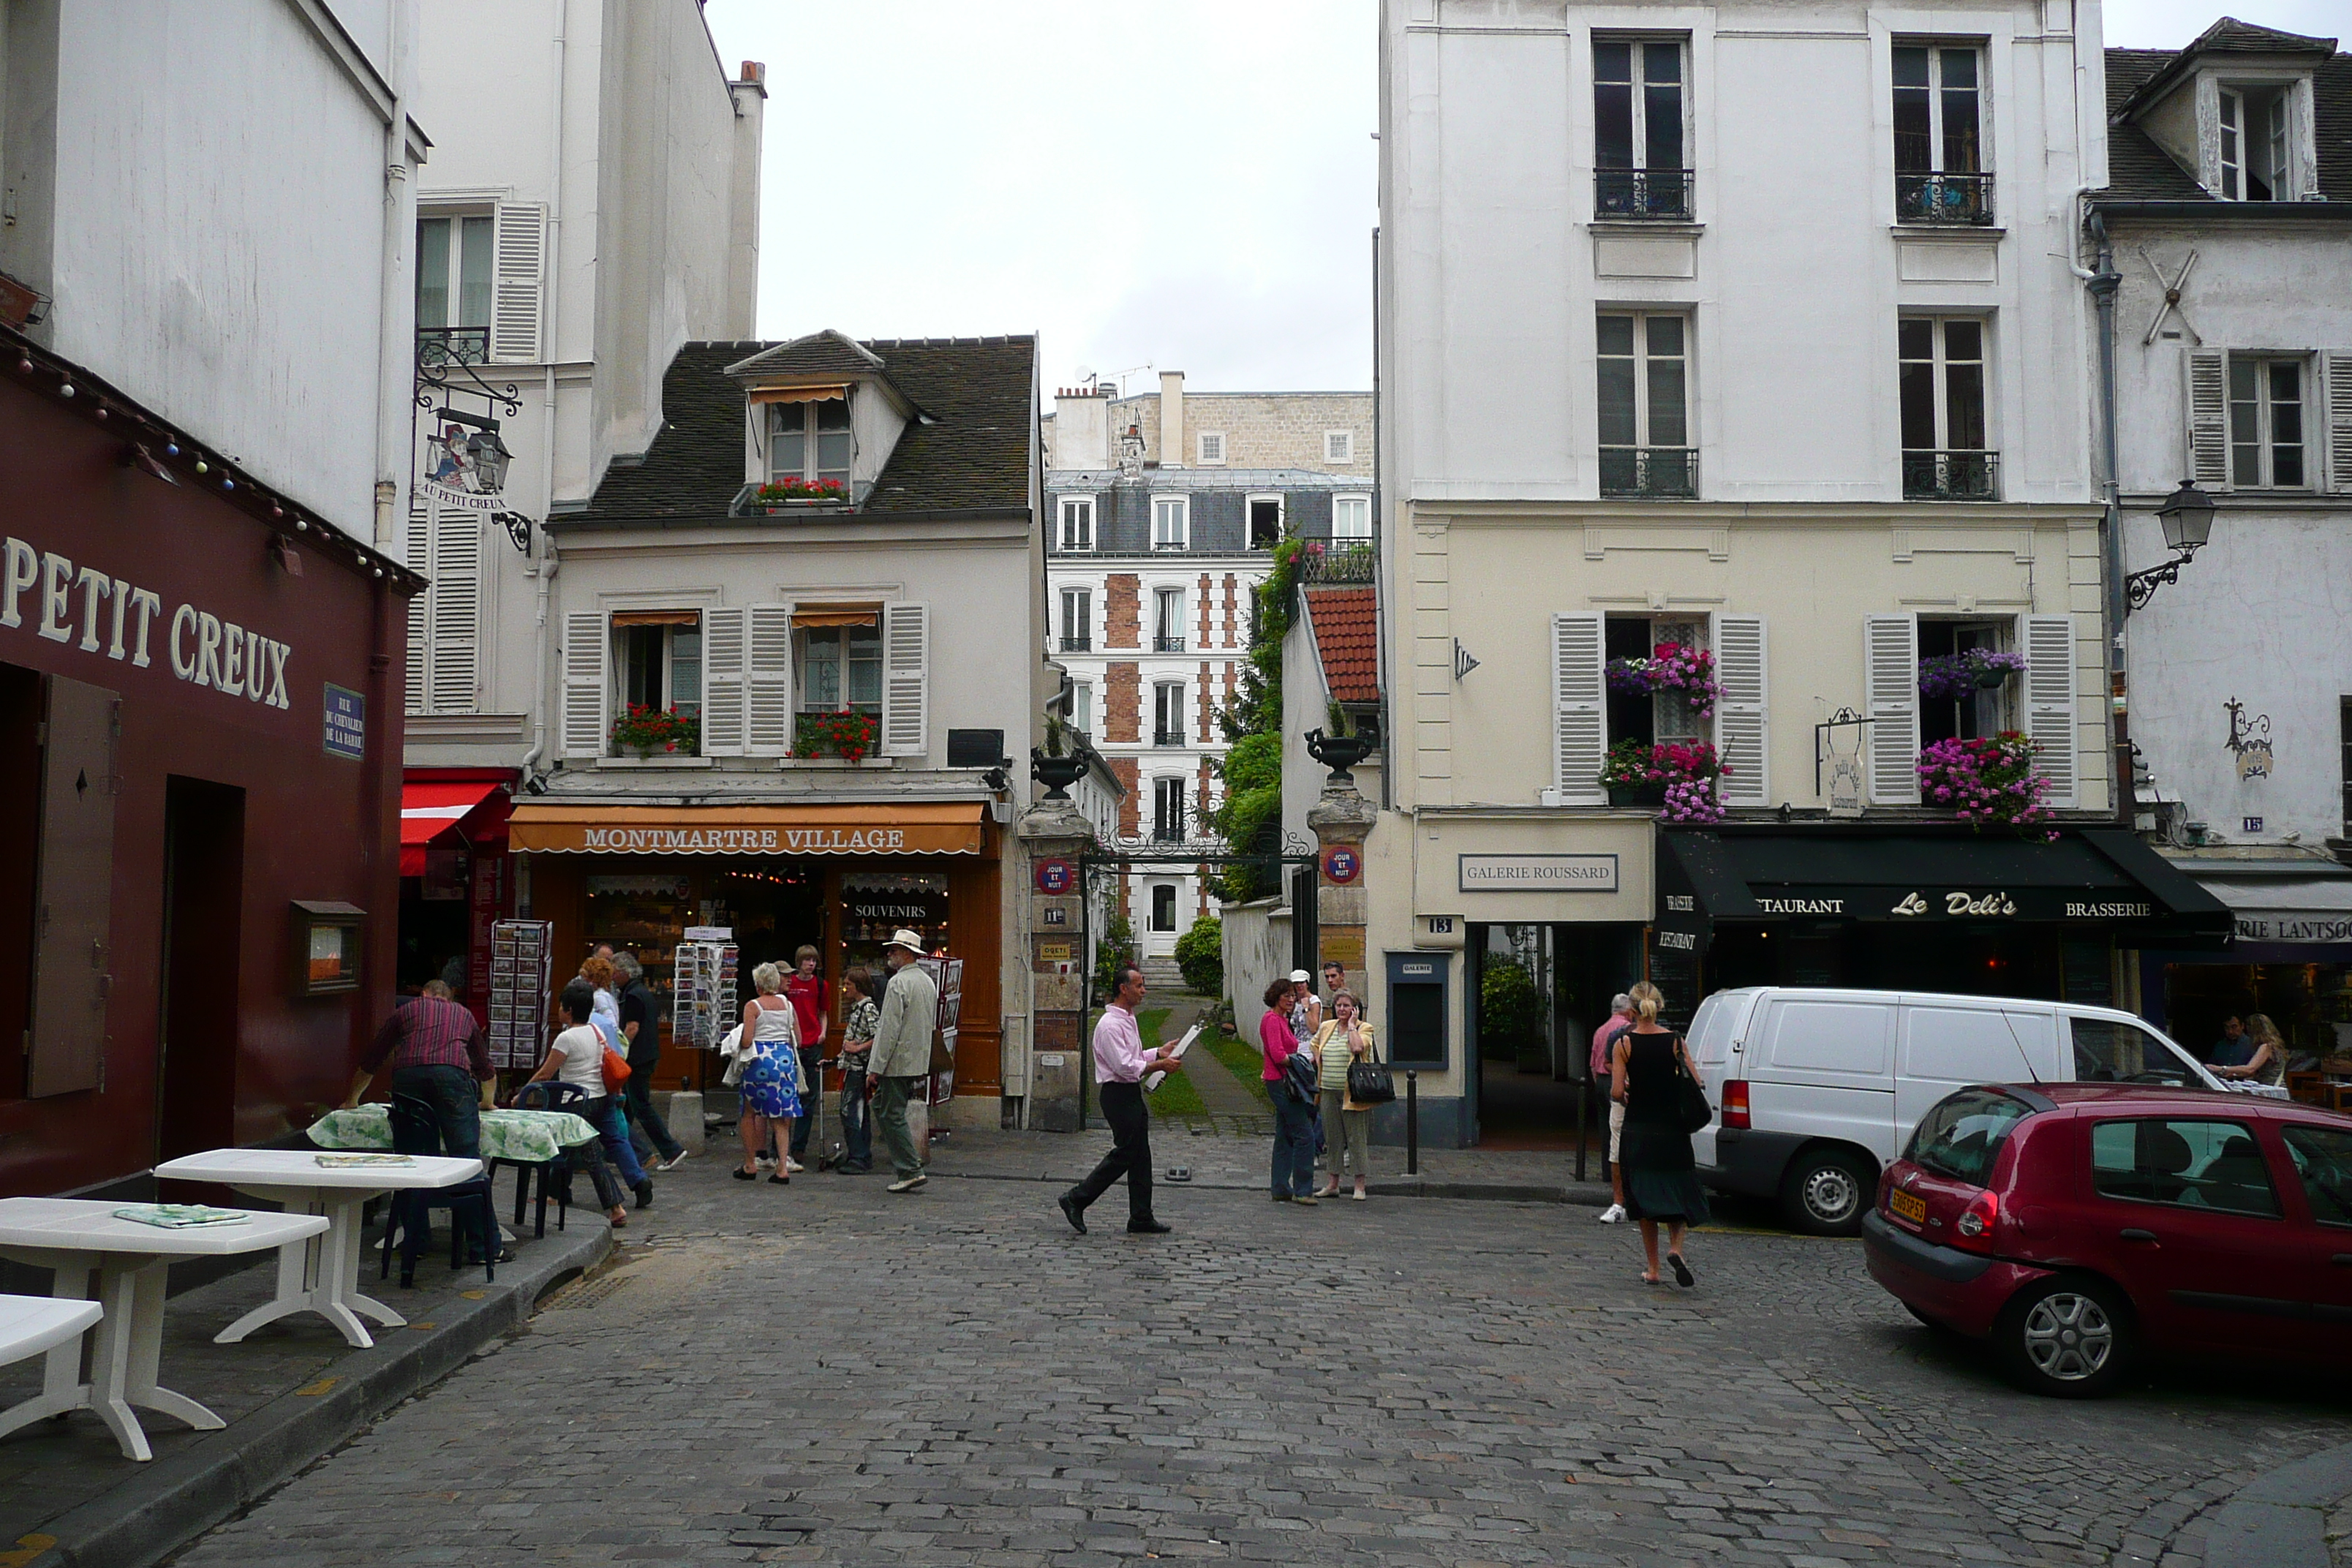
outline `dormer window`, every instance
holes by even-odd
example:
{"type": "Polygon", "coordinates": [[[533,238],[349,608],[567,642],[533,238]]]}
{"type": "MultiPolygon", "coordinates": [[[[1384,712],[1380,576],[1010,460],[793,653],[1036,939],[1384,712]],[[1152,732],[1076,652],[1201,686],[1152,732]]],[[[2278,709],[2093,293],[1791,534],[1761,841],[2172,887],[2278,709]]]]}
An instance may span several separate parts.
{"type": "Polygon", "coordinates": [[[2294,201],[2291,142],[2294,90],[2291,85],[2257,87],[2223,85],[2217,90],[2220,185],[2217,194],[2228,201],[2294,201]]]}
{"type": "Polygon", "coordinates": [[[851,479],[854,443],[846,397],[836,396],[817,401],[786,402],[770,404],[769,481],[832,479],[846,487],[851,479]]]}

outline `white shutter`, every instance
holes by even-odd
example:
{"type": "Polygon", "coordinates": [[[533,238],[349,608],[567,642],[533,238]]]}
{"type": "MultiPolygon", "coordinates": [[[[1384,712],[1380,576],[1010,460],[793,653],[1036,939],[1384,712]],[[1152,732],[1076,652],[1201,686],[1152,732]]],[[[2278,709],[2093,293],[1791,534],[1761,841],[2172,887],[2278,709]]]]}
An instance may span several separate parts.
{"type": "Polygon", "coordinates": [[[611,641],[605,615],[601,612],[569,613],[563,616],[562,735],[564,755],[571,759],[591,759],[603,755],[610,726],[606,694],[611,641]]]}
{"type": "Polygon", "coordinates": [[[2226,487],[2229,481],[2227,418],[2228,407],[2226,357],[2222,353],[2193,351],[2187,354],[2188,453],[2191,474],[2200,486],[2226,487]]]}
{"type": "Polygon", "coordinates": [[[480,546],[482,521],[478,514],[460,509],[441,509],[436,505],[431,555],[432,640],[427,679],[429,704],[436,713],[469,713],[477,710],[480,608],[480,546]]]}
{"type": "Polygon", "coordinates": [[[1769,772],[1769,688],[1765,620],[1760,616],[1717,615],[1713,631],[1717,679],[1722,689],[1716,718],[1718,750],[1727,773],[1718,784],[1718,797],[1727,805],[1759,806],[1770,804],[1769,772]]]}
{"type": "Polygon", "coordinates": [[[538,204],[499,204],[495,213],[492,316],[489,344],[490,359],[503,363],[539,363],[541,358],[545,208],[538,204]]]}
{"type": "Polygon", "coordinates": [[[2045,804],[2061,808],[2074,805],[2077,795],[2076,682],[2074,629],[2071,616],[2023,616],[2023,639],[2028,666],[2025,674],[2026,732],[2035,748],[2033,773],[2051,781],[2045,804]]]}
{"type": "MultiPolygon", "coordinates": [[[[427,670],[431,657],[433,593],[429,584],[426,589],[416,594],[410,601],[405,707],[409,714],[422,714],[427,710],[427,670]]],[[[413,495],[406,538],[405,562],[415,570],[430,577],[430,540],[433,503],[413,495]]]]}
{"type": "Polygon", "coordinates": [[[743,607],[713,608],[702,612],[702,642],[704,663],[704,697],[700,729],[702,755],[710,756],[740,756],[746,750],[746,611],[743,607]]]}
{"type": "Polygon", "coordinates": [[[928,750],[928,672],[929,656],[928,605],[921,603],[895,603],[885,605],[883,633],[883,674],[884,700],[880,752],[889,756],[924,756],[928,750]]]}
{"type": "Polygon", "coordinates": [[[2339,493],[2352,493],[2352,353],[2336,352],[2326,354],[2327,443],[2330,489],[2339,493]]]}
{"type": "Polygon", "coordinates": [[[1554,805],[1587,805],[1606,804],[1607,795],[1598,780],[1606,752],[1606,717],[1603,673],[1605,639],[1603,616],[1596,613],[1554,615],[1552,622],[1555,763],[1554,805]]]}
{"type": "Polygon", "coordinates": [[[1917,761],[1920,746],[1916,616],[1906,614],[1865,616],[1865,695],[1869,731],[1870,800],[1880,805],[1916,805],[1919,800],[1917,761]]]}
{"type": "Polygon", "coordinates": [[[748,606],[745,665],[746,679],[746,752],[753,755],[780,756],[789,753],[793,742],[793,606],[789,604],[767,603],[748,606]]]}

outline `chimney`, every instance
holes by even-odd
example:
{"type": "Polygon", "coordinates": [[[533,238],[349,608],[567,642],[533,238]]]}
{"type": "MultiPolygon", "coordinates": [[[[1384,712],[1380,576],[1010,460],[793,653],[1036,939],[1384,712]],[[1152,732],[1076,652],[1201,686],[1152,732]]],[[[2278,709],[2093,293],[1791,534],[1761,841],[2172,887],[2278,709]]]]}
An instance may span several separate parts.
{"type": "Polygon", "coordinates": [[[1105,470],[1112,467],[1109,435],[1109,389],[1097,386],[1057,389],[1053,423],[1052,468],[1066,469],[1105,470]]]}
{"type": "Polygon", "coordinates": [[[1188,466],[1185,437],[1183,373],[1180,371],[1162,371],[1160,376],[1160,463],[1164,468],[1188,466]]]}
{"type": "Polygon", "coordinates": [[[764,63],[745,59],[739,79],[729,86],[736,117],[729,183],[729,237],[724,322],[718,335],[741,340],[754,335],[759,261],[759,229],[761,153],[766,92],[764,63]]]}

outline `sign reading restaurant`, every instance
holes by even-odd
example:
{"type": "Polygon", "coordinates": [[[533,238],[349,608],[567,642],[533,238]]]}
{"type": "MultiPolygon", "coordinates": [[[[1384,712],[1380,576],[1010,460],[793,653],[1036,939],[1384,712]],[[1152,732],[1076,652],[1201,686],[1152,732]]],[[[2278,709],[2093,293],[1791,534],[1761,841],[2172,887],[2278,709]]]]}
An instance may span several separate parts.
{"type": "Polygon", "coordinates": [[[1618,856],[1612,854],[1520,854],[1500,855],[1462,854],[1458,859],[1458,889],[1466,892],[1582,892],[1612,893],[1619,890],[1618,856]]]}

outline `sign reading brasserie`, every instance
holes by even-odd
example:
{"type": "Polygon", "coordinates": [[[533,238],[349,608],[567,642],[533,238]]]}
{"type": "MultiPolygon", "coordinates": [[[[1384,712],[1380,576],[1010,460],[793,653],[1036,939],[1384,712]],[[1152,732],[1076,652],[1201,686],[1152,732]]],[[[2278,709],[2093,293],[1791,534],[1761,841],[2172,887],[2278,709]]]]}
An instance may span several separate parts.
{"type": "Polygon", "coordinates": [[[1464,854],[1459,857],[1458,885],[1459,891],[1517,892],[1615,892],[1619,889],[1618,858],[1615,854],[1531,854],[1489,855],[1464,854]]]}
{"type": "MultiPolygon", "coordinates": [[[[152,665],[151,636],[164,602],[156,592],[10,536],[0,550],[0,629],[31,629],[37,637],[142,669],[152,665]]],[[[184,602],[173,610],[164,635],[171,668],[176,679],[271,708],[290,709],[287,682],[290,647],[184,602]]]]}

